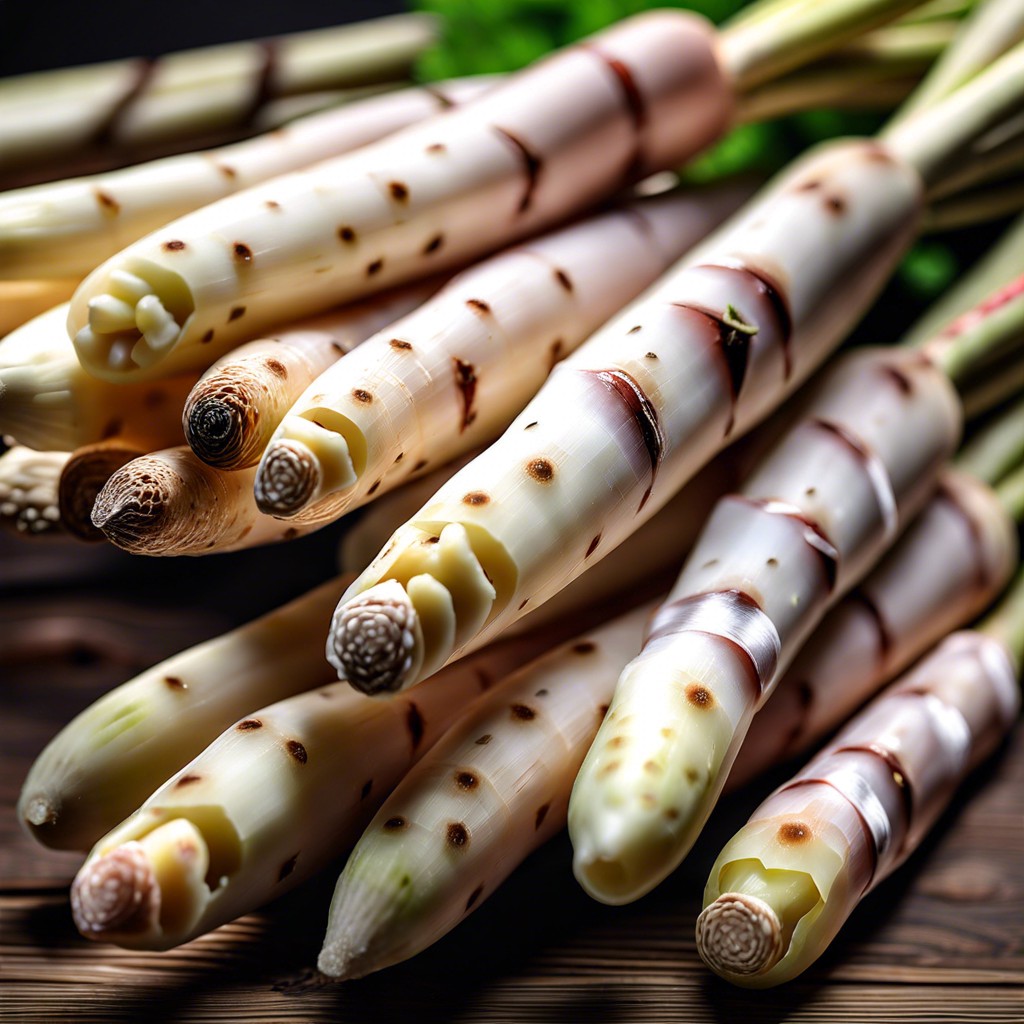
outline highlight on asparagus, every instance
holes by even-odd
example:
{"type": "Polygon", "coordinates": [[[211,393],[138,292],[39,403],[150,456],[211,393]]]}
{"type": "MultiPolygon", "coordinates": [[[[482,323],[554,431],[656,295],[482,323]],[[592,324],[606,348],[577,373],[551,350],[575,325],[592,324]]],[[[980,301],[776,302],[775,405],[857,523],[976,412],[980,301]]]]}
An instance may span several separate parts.
{"type": "Polygon", "coordinates": [[[943,159],[1010,114],[1024,89],[1024,49],[1017,48],[939,106],[888,132],[885,142],[851,141],[830,145],[805,157],[683,261],[683,265],[561,363],[500,439],[455,476],[403,527],[348,591],[333,620],[327,652],[342,678],[369,692],[400,690],[493,635],[552,594],[632,531],[721,446],[756,423],[820,362],[867,306],[913,234],[922,189],[941,179],[943,159]],[[387,628],[387,639],[366,636],[368,626],[387,628]],[[958,112],[958,121],[936,126],[943,113],[958,112]],[[487,494],[487,503],[466,503],[468,494],[487,494]],[[933,122],[928,136],[918,128],[924,118],[933,122]]]}
{"type": "MultiPolygon", "coordinates": [[[[471,912],[479,908],[524,858],[563,828],[571,782],[604,712],[619,672],[638,647],[648,608],[642,608],[572,641],[530,663],[479,698],[404,777],[375,815],[347,861],[334,893],[325,941],[317,963],[322,973],[340,979],[360,977],[413,956],[453,928],[471,912]]],[[[414,692],[430,693],[434,681],[414,692]]]]}
{"type": "Polygon", "coordinates": [[[42,313],[68,300],[74,292],[80,282],[79,278],[65,279],[61,278],[41,279],[35,280],[0,280],[0,338],[42,313]]]}
{"type": "Polygon", "coordinates": [[[8,526],[23,534],[35,536],[62,532],[64,527],[57,501],[57,481],[70,453],[64,452],[38,452],[21,445],[13,445],[0,454],[0,526],[8,526]]]}
{"type": "Polygon", "coordinates": [[[735,92],[801,63],[900,13],[912,3],[861,0],[817,5],[814,16],[779,16],[758,29],[717,32],[700,17],[680,11],[649,12],[630,18],[525,70],[474,101],[349,154],[226,197],[139,240],[95,270],[74,295],[67,326],[82,360],[97,376],[124,378],[194,365],[206,343],[215,351],[278,322],[470,259],[587,208],[631,180],[680,163],[719,136],[728,124],[735,92]]]}
{"type": "Polygon", "coordinates": [[[186,399],[182,417],[186,440],[197,456],[209,465],[230,471],[255,466],[278,424],[306,386],[340,358],[384,327],[425,300],[437,286],[436,280],[404,287],[348,306],[335,313],[312,318],[278,332],[275,337],[253,341],[232,350],[216,362],[204,373],[186,399]]]}
{"type": "Polygon", "coordinates": [[[256,500],[262,512],[303,522],[325,523],[429,466],[440,464],[490,439],[503,429],[541,384],[551,367],[655,280],[662,272],[739,204],[745,190],[723,186],[715,190],[657,196],[605,212],[506,251],[461,273],[428,303],[374,336],[358,353],[337,362],[312,382],[289,411],[263,456],[256,478],[256,500]]]}
{"type": "Polygon", "coordinates": [[[861,898],[915,851],[968,772],[991,753],[1016,719],[1020,706],[1019,678],[1024,649],[1024,574],[994,616],[978,629],[952,634],[910,672],[859,713],[802,771],[768,798],[724,848],[712,868],[696,927],[697,951],[714,971],[735,984],[761,989],[789,980],[812,964],[828,946],[861,898]]]}

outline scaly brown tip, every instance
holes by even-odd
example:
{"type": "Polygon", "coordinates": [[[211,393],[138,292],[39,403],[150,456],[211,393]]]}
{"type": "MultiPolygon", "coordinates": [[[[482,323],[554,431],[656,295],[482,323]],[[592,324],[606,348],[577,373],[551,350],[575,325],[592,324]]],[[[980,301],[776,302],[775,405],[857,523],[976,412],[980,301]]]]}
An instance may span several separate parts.
{"type": "Polygon", "coordinates": [[[144,453],[119,442],[100,442],[77,450],[66,463],[60,477],[58,488],[58,501],[61,518],[68,532],[80,540],[93,542],[105,539],[103,533],[92,521],[92,513],[97,497],[112,475],[131,460],[144,453]]]}
{"type": "Polygon", "coordinates": [[[309,502],[319,487],[321,478],[319,461],[313,452],[302,442],[289,439],[282,439],[269,444],[255,478],[255,495],[257,505],[262,512],[277,517],[287,517],[295,514],[309,502]]]}
{"type": "Polygon", "coordinates": [[[696,921],[696,942],[699,955],[710,968],[724,977],[735,976],[747,977],[768,971],[783,956],[782,928],[775,911],[761,899],[740,893],[724,893],[704,909],[696,921]]]}
{"type": "Polygon", "coordinates": [[[230,385],[224,381],[226,374],[200,383],[193,391],[184,409],[183,424],[187,442],[198,457],[208,465],[222,469],[243,469],[255,464],[259,459],[263,440],[257,428],[259,415],[256,402],[250,400],[250,389],[245,386],[246,381],[229,379],[230,385]]]}
{"type": "Polygon", "coordinates": [[[75,924],[85,937],[100,937],[115,930],[120,933],[146,931],[159,908],[159,891],[152,868],[140,843],[129,842],[86,864],[78,873],[71,888],[71,905],[75,924]]]}

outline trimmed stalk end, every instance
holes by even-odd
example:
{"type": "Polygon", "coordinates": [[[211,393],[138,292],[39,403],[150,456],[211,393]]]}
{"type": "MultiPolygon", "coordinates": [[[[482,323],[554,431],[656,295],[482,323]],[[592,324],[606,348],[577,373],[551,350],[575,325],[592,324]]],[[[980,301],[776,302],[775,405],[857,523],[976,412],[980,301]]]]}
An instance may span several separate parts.
{"type": "Polygon", "coordinates": [[[183,425],[187,443],[202,461],[216,468],[227,469],[241,469],[255,463],[259,456],[258,437],[255,445],[249,442],[254,429],[253,404],[245,394],[231,394],[220,391],[194,399],[191,395],[183,413],[183,425]]]}
{"type": "Polygon", "coordinates": [[[324,946],[319,955],[317,963],[318,970],[324,975],[333,980],[340,981],[354,980],[373,972],[375,968],[371,958],[367,956],[366,945],[354,945],[347,940],[347,936],[342,935],[339,939],[324,946]]]}
{"type": "Polygon", "coordinates": [[[268,446],[256,475],[254,489],[256,503],[261,512],[280,518],[295,515],[320,492],[322,477],[320,462],[315,453],[303,442],[290,439],[279,439],[268,446]]]}
{"type": "Polygon", "coordinates": [[[771,906],[759,898],[741,893],[724,893],[702,911],[696,923],[696,941],[698,953],[707,965],[718,974],[727,978],[746,978],[766,972],[778,962],[784,953],[782,927],[778,917],[771,906]]]}
{"type": "Polygon", "coordinates": [[[149,931],[157,921],[160,903],[160,890],[149,858],[141,843],[129,842],[86,864],[77,875],[71,889],[71,907],[76,926],[83,936],[90,938],[102,938],[113,932],[120,934],[149,931]]]}
{"type": "Polygon", "coordinates": [[[22,811],[22,817],[24,822],[33,829],[41,828],[54,825],[57,821],[59,813],[59,805],[54,803],[46,794],[35,794],[27,799],[24,803],[22,811]]]}

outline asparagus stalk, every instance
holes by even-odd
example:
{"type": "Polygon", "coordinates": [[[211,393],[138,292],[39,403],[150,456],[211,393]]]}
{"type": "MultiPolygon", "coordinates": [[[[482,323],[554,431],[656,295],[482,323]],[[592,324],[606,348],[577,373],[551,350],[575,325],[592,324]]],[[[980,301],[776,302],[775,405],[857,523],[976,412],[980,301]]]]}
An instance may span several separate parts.
{"type": "Polygon", "coordinates": [[[36,280],[0,280],[0,339],[36,316],[69,299],[79,284],[79,279],[43,278],[36,280]]]}
{"type": "Polygon", "coordinates": [[[997,483],[1015,467],[1024,462],[1024,396],[1017,399],[1010,407],[990,420],[965,443],[957,457],[957,464],[960,469],[988,482],[997,483]]]}
{"type": "MultiPolygon", "coordinates": [[[[535,660],[478,699],[402,780],[381,807],[355,847],[336,886],[318,967],[326,976],[342,979],[359,977],[411,957],[447,933],[488,898],[523,859],[563,827],[573,777],[603,715],[620,669],[638,648],[648,607],[628,614],[535,660]]],[[[434,683],[415,692],[430,692],[434,683]]]]}
{"type": "Polygon", "coordinates": [[[193,373],[180,374],[157,382],[118,385],[100,381],[84,371],[62,326],[68,311],[65,303],[35,317],[0,341],[0,432],[14,436],[20,443],[41,450],[71,450],[102,439],[129,433],[140,449],[160,448],[181,441],[180,410],[197,376],[193,373]]]}
{"type": "MultiPolygon", "coordinates": [[[[887,146],[867,141],[836,143],[805,157],[643,297],[561,363],[500,439],[455,476],[402,528],[347,592],[334,617],[326,651],[342,677],[366,691],[399,690],[496,633],[563,586],[627,536],[723,444],[756,423],[820,362],[870,301],[913,233],[921,190],[941,173],[941,146],[921,140],[915,118],[909,136],[891,132],[887,146]],[[383,616],[396,643],[390,652],[365,632],[383,616]],[[488,495],[487,503],[464,501],[471,493],[488,495]]],[[[971,83],[972,109],[955,94],[946,102],[973,115],[941,133],[953,151],[1010,109],[1011,81],[1024,93],[1024,48],[1016,49],[971,83]]]]}
{"type": "Polygon", "coordinates": [[[761,771],[811,747],[844,721],[873,694],[947,634],[966,625],[983,611],[1005,587],[1018,563],[1016,524],[1010,496],[1000,488],[997,492],[970,474],[946,470],[935,496],[866,579],[828,612],[755,716],[729,775],[727,786],[733,788],[754,779],[761,771]]]}
{"type": "Polygon", "coordinates": [[[735,984],[760,988],[786,982],[808,967],[822,953],[865,893],[887,876],[916,849],[966,774],[991,752],[1015,721],[1020,705],[1018,679],[1024,654],[1024,573],[994,616],[978,629],[956,633],[856,717],[800,773],[770,796],[726,845],[711,870],[696,931],[698,953],[713,970],[735,984]]]}
{"type": "Polygon", "coordinates": [[[91,542],[105,540],[105,534],[92,523],[92,513],[96,498],[114,473],[133,460],[145,456],[147,452],[129,439],[117,437],[82,446],[73,451],[61,470],[57,484],[57,502],[62,524],[69,534],[82,541],[91,542]]]}
{"type": "Polygon", "coordinates": [[[649,12],[625,21],[530,68],[471,103],[355,152],[227,197],[135,243],[94,271],[74,296],[68,327],[84,363],[98,375],[123,378],[192,364],[203,338],[218,347],[261,330],[269,322],[312,312],[342,295],[348,298],[477,256],[582,210],[630,180],[678,164],[720,135],[729,122],[735,83],[768,60],[781,66],[806,60],[912,5],[859,0],[819,5],[814,38],[798,30],[799,19],[780,20],[778,30],[719,37],[703,19],[678,11],[649,12]],[[114,298],[129,307],[117,322],[99,321],[92,311],[114,298]],[[115,271],[130,273],[137,284],[127,291],[112,278],[115,271]]]}
{"type": "MultiPolygon", "coordinates": [[[[120,170],[10,191],[0,196],[0,274],[19,278],[73,276],[79,280],[127,245],[196,208],[270,178],[355,149],[482,92],[491,82],[485,78],[461,80],[381,95],[308,116],[256,138],[217,149],[168,157],[120,170]]],[[[45,308],[70,297],[73,287],[45,308]]]]}
{"type": "Polygon", "coordinates": [[[17,444],[0,454],[0,525],[10,526],[20,533],[33,536],[60,532],[63,526],[57,502],[57,481],[69,452],[38,452],[17,444]]]}
{"type": "Polygon", "coordinates": [[[279,332],[275,337],[254,341],[234,349],[217,361],[202,375],[186,400],[182,417],[186,440],[197,456],[210,466],[231,471],[255,466],[276,428],[303,390],[332,364],[388,324],[423,302],[437,286],[436,280],[408,286],[343,308],[340,312],[312,318],[279,332]]]}
{"type": "Polygon", "coordinates": [[[246,129],[266,103],[278,96],[391,81],[406,74],[414,58],[435,39],[435,20],[425,15],[411,14],[283,36],[273,39],[228,44],[171,54],[155,60],[139,58],[13,77],[0,81],[0,120],[5,126],[5,144],[0,163],[3,174],[89,148],[125,150],[231,129],[246,129]]]}
{"type": "Polygon", "coordinates": [[[460,274],[430,302],[374,336],[359,352],[337,362],[311,383],[288,412],[263,456],[255,481],[257,505],[266,513],[306,523],[324,524],[429,466],[440,464],[485,442],[501,431],[543,382],[551,367],[648,286],[691,246],[740,204],[742,190],[727,187],[700,193],[673,193],[640,201],[585,220],[502,253],[460,274]]]}

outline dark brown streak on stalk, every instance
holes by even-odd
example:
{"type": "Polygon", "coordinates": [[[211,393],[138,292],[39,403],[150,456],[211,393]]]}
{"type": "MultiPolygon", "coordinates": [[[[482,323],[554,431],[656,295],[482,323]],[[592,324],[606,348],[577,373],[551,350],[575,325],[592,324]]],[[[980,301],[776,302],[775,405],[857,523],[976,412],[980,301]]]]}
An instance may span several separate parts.
{"type": "Polygon", "coordinates": [[[900,370],[892,366],[882,365],[878,369],[890,382],[894,384],[901,394],[908,396],[913,393],[913,385],[911,379],[904,373],[900,370]]]}
{"type": "Polygon", "coordinates": [[[893,644],[893,638],[888,625],[877,604],[864,590],[857,588],[849,593],[848,599],[860,605],[872,620],[876,631],[879,655],[878,660],[880,664],[885,664],[890,656],[893,644]]]}
{"type": "Polygon", "coordinates": [[[473,406],[476,392],[477,380],[474,367],[471,363],[465,362],[456,357],[452,357],[453,370],[455,385],[460,397],[461,411],[460,433],[464,432],[475,420],[477,414],[473,406]]]}
{"type": "Polygon", "coordinates": [[[124,93],[97,127],[93,136],[93,144],[102,147],[115,145],[119,125],[128,110],[144,91],[154,73],[155,63],[151,58],[139,58],[135,61],[134,78],[124,93]]]}
{"type": "Polygon", "coordinates": [[[253,124],[258,114],[275,93],[275,78],[277,66],[277,42],[271,38],[259,41],[262,60],[250,106],[242,120],[243,125],[248,126],[253,124]]]}
{"type": "Polygon", "coordinates": [[[638,176],[643,165],[642,142],[641,135],[647,123],[648,118],[645,100],[630,69],[624,62],[610,56],[594,45],[583,44],[582,48],[598,59],[611,71],[624,99],[626,109],[634,130],[635,140],[634,150],[630,160],[627,172],[627,179],[632,180],[638,176]]]}
{"type": "Polygon", "coordinates": [[[513,146],[523,161],[526,178],[526,188],[518,206],[519,213],[525,213],[530,207],[540,174],[543,168],[542,158],[531,150],[520,138],[511,132],[499,126],[493,126],[494,130],[513,146]]]}
{"type": "Polygon", "coordinates": [[[813,418],[810,423],[815,427],[837,438],[854,453],[855,457],[865,466],[872,462],[875,457],[873,452],[867,447],[863,441],[840,424],[820,418],[813,418]]]}

